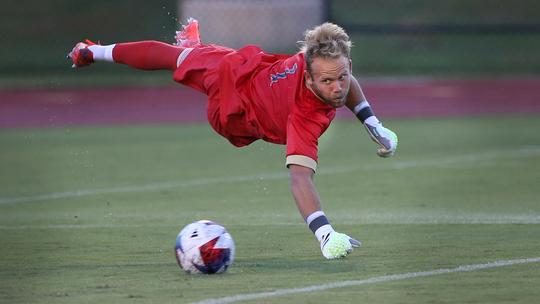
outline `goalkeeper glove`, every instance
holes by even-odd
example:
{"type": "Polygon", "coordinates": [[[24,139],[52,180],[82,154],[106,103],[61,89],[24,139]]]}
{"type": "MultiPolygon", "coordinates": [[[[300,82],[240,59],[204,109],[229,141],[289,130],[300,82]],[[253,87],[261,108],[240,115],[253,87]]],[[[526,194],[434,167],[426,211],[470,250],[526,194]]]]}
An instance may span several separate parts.
{"type": "Polygon", "coordinates": [[[370,106],[368,101],[364,100],[354,107],[353,111],[357,117],[364,125],[366,129],[372,140],[380,146],[377,151],[377,154],[381,157],[388,157],[392,156],[395,152],[397,148],[398,142],[398,138],[396,134],[390,130],[382,126],[382,123],[377,119],[372,110],[370,106]]]}
{"type": "Polygon", "coordinates": [[[359,247],[361,244],[361,242],[352,238],[345,234],[333,231],[322,237],[321,242],[321,251],[323,255],[326,259],[338,259],[344,257],[353,251],[353,247],[359,247]]]}
{"type": "Polygon", "coordinates": [[[372,140],[380,146],[377,150],[377,154],[381,157],[388,157],[393,156],[397,148],[398,142],[398,138],[396,134],[392,131],[384,127],[380,121],[374,116],[371,116],[364,121],[364,125],[366,129],[372,140]]]}

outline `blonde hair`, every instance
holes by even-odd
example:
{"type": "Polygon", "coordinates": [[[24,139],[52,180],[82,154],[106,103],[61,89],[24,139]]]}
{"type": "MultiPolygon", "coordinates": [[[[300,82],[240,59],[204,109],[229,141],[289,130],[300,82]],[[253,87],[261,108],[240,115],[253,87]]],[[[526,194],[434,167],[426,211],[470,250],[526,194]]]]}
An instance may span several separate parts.
{"type": "Polygon", "coordinates": [[[331,58],[336,58],[343,56],[350,59],[350,51],[352,44],[348,35],[342,27],[332,23],[327,22],[314,28],[306,31],[304,41],[299,41],[300,51],[304,53],[305,58],[308,71],[311,73],[311,65],[315,57],[331,58]]]}

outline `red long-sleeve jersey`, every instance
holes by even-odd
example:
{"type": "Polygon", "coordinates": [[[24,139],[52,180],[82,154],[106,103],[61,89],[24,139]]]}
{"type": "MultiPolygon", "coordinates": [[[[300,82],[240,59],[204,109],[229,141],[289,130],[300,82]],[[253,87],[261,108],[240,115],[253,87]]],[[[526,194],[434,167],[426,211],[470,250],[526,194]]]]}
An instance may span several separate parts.
{"type": "Polygon", "coordinates": [[[335,109],[323,103],[305,84],[305,66],[303,54],[287,55],[278,55],[266,53],[256,46],[249,46],[236,50],[214,45],[203,45],[187,51],[179,57],[178,66],[173,76],[176,81],[196,89],[208,95],[209,101],[207,112],[209,122],[215,130],[236,146],[245,146],[259,139],[278,144],[286,144],[287,165],[297,164],[316,169],[318,154],[318,139],[329,126],[335,115],[335,109]]]}

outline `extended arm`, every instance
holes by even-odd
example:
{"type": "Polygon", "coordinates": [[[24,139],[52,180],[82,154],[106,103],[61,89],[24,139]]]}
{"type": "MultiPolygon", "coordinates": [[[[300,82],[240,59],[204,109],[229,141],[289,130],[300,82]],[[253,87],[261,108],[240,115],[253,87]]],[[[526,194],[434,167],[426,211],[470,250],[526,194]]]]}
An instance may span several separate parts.
{"type": "Polygon", "coordinates": [[[362,102],[366,100],[365,96],[357,80],[354,76],[351,75],[351,82],[349,92],[347,96],[346,105],[353,113],[355,108],[356,107],[362,102]]]}
{"type": "Polygon", "coordinates": [[[298,165],[290,165],[289,167],[291,191],[295,200],[297,207],[304,219],[306,219],[311,214],[321,209],[320,197],[313,182],[314,171],[310,168],[298,165]]]}
{"type": "Polygon", "coordinates": [[[325,214],[321,210],[321,204],[319,195],[313,182],[314,171],[310,168],[298,165],[289,164],[291,186],[291,190],[297,206],[301,214],[312,231],[320,242],[323,255],[328,259],[334,259],[343,257],[352,251],[352,247],[358,247],[361,243],[345,234],[334,231],[327,219],[325,214]]]}

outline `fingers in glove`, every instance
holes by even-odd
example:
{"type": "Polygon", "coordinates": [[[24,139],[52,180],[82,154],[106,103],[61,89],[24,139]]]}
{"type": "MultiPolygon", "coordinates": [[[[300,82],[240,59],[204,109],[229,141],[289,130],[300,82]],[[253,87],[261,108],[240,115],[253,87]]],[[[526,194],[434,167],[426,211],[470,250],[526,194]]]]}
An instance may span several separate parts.
{"type": "Polygon", "coordinates": [[[377,148],[377,155],[381,157],[386,158],[391,156],[395,153],[393,152],[383,148],[379,148],[378,150],[377,148]]]}
{"type": "Polygon", "coordinates": [[[359,247],[361,244],[361,242],[355,239],[351,238],[349,238],[349,241],[353,247],[359,247]]]}

